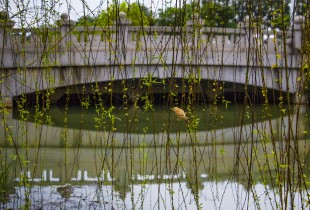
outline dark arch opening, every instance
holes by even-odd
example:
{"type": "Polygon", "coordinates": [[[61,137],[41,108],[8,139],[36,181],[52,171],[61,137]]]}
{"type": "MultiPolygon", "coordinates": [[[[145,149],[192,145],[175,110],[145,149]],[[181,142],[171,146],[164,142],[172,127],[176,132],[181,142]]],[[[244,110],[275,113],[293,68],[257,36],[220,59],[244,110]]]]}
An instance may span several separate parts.
{"type": "MultiPolygon", "coordinates": [[[[66,105],[73,106],[78,106],[86,102],[92,105],[99,103],[106,105],[121,106],[125,104],[143,104],[147,100],[156,105],[165,105],[170,106],[184,104],[203,104],[214,103],[218,104],[227,103],[243,103],[245,102],[254,104],[271,103],[278,103],[280,102],[287,103],[287,93],[276,90],[268,89],[264,95],[261,87],[247,85],[245,90],[245,85],[236,83],[208,80],[199,80],[175,78],[163,79],[154,78],[144,79],[118,80],[107,82],[95,83],[56,88],[48,98],[47,90],[37,92],[14,98],[14,106],[16,107],[21,99],[25,97],[27,106],[34,106],[39,103],[43,105],[48,102],[60,106],[66,105]]],[[[291,98],[294,95],[289,94],[291,98]]]]}

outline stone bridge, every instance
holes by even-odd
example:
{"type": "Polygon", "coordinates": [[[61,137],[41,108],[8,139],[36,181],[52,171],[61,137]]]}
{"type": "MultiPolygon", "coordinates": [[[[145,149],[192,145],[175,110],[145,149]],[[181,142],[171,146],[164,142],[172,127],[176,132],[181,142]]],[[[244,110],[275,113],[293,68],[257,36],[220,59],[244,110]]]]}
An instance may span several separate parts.
{"type": "Polygon", "coordinates": [[[31,94],[52,89],[51,101],[55,102],[64,95],[68,87],[73,87],[71,92],[79,93],[84,92],[88,94],[98,90],[107,93],[120,93],[126,91],[131,98],[140,97],[137,93],[142,92],[151,87],[154,93],[189,92],[201,92],[212,98],[212,93],[216,89],[226,92],[246,91],[255,86],[263,93],[271,90],[287,93],[283,95],[301,96],[302,71],[300,71],[302,63],[300,51],[302,44],[302,24],[304,19],[299,16],[295,18],[290,30],[276,33],[258,28],[250,27],[250,18],[246,18],[244,23],[240,23],[238,28],[211,28],[203,27],[197,22],[188,21],[186,27],[132,26],[124,13],[120,13],[120,18],[112,27],[98,26],[78,27],[66,14],[62,14],[58,27],[50,28],[14,28],[14,22],[8,19],[0,21],[0,73],[0,88],[1,102],[8,107],[13,106],[14,98],[26,94],[31,94]],[[191,86],[181,81],[190,81],[196,88],[192,91],[191,86]],[[146,87],[141,89],[141,83],[146,87]]]}

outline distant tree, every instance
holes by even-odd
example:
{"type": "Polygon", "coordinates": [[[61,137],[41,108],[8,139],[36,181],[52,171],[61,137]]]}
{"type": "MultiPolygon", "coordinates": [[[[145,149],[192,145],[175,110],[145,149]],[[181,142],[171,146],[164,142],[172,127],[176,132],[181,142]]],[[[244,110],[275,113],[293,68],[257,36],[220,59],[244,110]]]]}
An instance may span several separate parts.
{"type": "Polygon", "coordinates": [[[294,5],[294,11],[293,11],[295,15],[301,15],[309,19],[310,5],[310,4],[305,3],[305,1],[301,0],[295,0],[293,7],[294,5]]]}
{"type": "Polygon", "coordinates": [[[127,17],[131,20],[133,25],[149,25],[150,15],[151,14],[145,6],[138,4],[140,3],[135,2],[128,5],[127,12],[125,11],[127,13],[127,17]]]}
{"type": "Polygon", "coordinates": [[[103,10],[98,17],[98,22],[102,25],[112,25],[116,22],[119,17],[119,13],[121,12],[125,12],[127,16],[127,18],[131,20],[133,26],[134,25],[149,25],[149,22],[151,19],[150,15],[151,13],[146,7],[136,2],[129,4],[125,1],[120,4],[114,3],[110,5],[107,9],[108,10],[103,10]]]}
{"type": "Polygon", "coordinates": [[[236,27],[236,21],[235,16],[236,18],[236,13],[235,9],[232,4],[225,2],[221,1],[213,2],[207,1],[209,2],[204,2],[201,7],[200,14],[200,18],[204,20],[204,25],[210,27],[236,27]]]}
{"type": "Polygon", "coordinates": [[[253,1],[250,2],[241,0],[224,0],[210,1],[204,0],[201,4],[197,3],[186,4],[174,7],[168,7],[164,9],[159,9],[158,18],[154,19],[154,12],[143,5],[136,2],[129,4],[125,1],[121,3],[115,0],[113,1],[106,10],[102,10],[98,17],[96,18],[88,16],[82,17],[78,20],[78,25],[92,25],[99,24],[103,26],[113,25],[118,20],[120,12],[124,12],[127,14],[127,18],[131,20],[132,25],[146,26],[147,25],[174,26],[184,26],[188,20],[192,20],[197,16],[203,21],[205,26],[212,27],[236,27],[238,22],[243,21],[246,15],[250,15],[254,24],[263,26],[267,28],[277,28],[281,29],[285,28],[289,25],[290,21],[289,7],[286,1],[281,0],[253,1]]]}
{"type": "Polygon", "coordinates": [[[287,1],[279,0],[256,1],[249,1],[251,2],[240,0],[234,0],[233,5],[235,6],[236,16],[239,21],[243,21],[245,16],[248,15],[252,17],[255,23],[262,26],[266,28],[272,28],[285,29],[290,23],[290,9],[287,1]]]}
{"type": "Polygon", "coordinates": [[[76,23],[78,27],[79,26],[88,26],[95,25],[96,20],[95,17],[89,16],[83,16],[79,18],[76,23]]]}
{"type": "Polygon", "coordinates": [[[192,17],[192,5],[190,4],[186,4],[182,7],[169,7],[163,10],[164,9],[160,9],[159,12],[159,16],[156,21],[156,24],[162,26],[184,26],[186,23],[186,21],[191,19],[192,17]]]}
{"type": "Polygon", "coordinates": [[[156,21],[154,15],[155,14],[152,10],[148,8],[144,5],[140,5],[140,8],[143,13],[143,15],[144,13],[146,17],[149,25],[155,25],[156,21]]]}
{"type": "Polygon", "coordinates": [[[107,9],[108,10],[102,10],[97,19],[97,20],[100,25],[107,26],[113,25],[116,20],[118,17],[119,12],[123,11],[121,10],[125,11],[127,10],[127,6],[125,2],[121,3],[123,4],[118,5],[116,1],[115,3],[109,5],[107,9]]]}

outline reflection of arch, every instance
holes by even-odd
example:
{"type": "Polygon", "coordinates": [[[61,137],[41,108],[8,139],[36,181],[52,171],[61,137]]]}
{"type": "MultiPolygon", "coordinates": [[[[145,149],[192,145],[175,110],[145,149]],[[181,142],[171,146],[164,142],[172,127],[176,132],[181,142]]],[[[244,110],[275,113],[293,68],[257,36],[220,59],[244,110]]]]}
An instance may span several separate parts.
{"type": "MultiPolygon", "coordinates": [[[[113,138],[113,147],[122,147],[125,145],[129,145],[133,147],[148,146],[165,146],[169,139],[172,144],[185,145],[191,145],[193,139],[197,139],[197,145],[201,145],[212,144],[216,141],[221,143],[228,144],[239,142],[246,142],[248,137],[250,136],[258,142],[261,137],[262,133],[256,131],[264,131],[264,135],[275,135],[273,131],[277,130],[278,135],[282,132],[290,132],[284,129],[289,128],[288,124],[290,119],[296,120],[296,115],[290,114],[290,117],[286,116],[261,122],[253,122],[252,124],[242,125],[232,127],[220,128],[216,130],[208,130],[192,132],[188,132],[186,129],[186,124],[179,122],[174,118],[175,121],[169,121],[177,124],[177,129],[174,134],[172,131],[168,136],[166,132],[146,133],[129,133],[117,132],[106,130],[85,130],[44,125],[40,125],[32,122],[26,122],[27,133],[22,135],[23,134],[19,133],[23,131],[19,129],[19,123],[26,123],[15,119],[8,119],[7,122],[11,127],[11,132],[13,136],[23,136],[28,139],[30,145],[37,145],[39,139],[41,144],[54,147],[64,147],[64,140],[66,140],[67,146],[75,147],[92,147],[97,146],[101,147],[110,146],[112,136],[113,138]],[[38,133],[34,132],[39,129],[43,132],[38,133]],[[32,134],[36,133],[36,138],[32,138],[32,134]],[[286,126],[280,126],[284,123],[286,126]]],[[[2,125],[0,128],[0,139],[6,139],[6,131],[2,125]]],[[[303,129],[293,130],[293,134],[294,134],[304,137],[303,129]]],[[[21,138],[15,142],[17,146],[21,145],[23,140],[21,138]]],[[[302,123],[301,116],[299,116],[298,123],[302,123]]],[[[5,145],[7,141],[2,141],[0,144],[5,145]]],[[[282,136],[273,136],[277,138],[282,136]]],[[[156,113],[157,118],[160,116],[156,113]]]]}
{"type": "MultiPolygon", "coordinates": [[[[236,145],[222,145],[225,153],[214,156],[210,158],[214,151],[220,149],[217,147],[209,146],[206,150],[204,146],[196,148],[202,150],[196,155],[199,155],[199,161],[204,160],[205,162],[196,169],[193,168],[193,156],[191,147],[179,147],[180,153],[178,154],[171,152],[169,161],[172,166],[182,161],[182,170],[172,174],[165,173],[166,167],[166,160],[160,160],[164,162],[158,163],[154,162],[154,158],[163,156],[166,150],[159,148],[148,148],[149,159],[145,163],[143,159],[137,159],[131,170],[135,172],[140,170],[141,174],[130,175],[130,170],[126,169],[128,156],[132,155],[136,157],[140,155],[139,148],[130,148],[133,150],[124,154],[124,148],[114,148],[114,155],[116,158],[120,157],[119,163],[114,166],[113,173],[107,170],[102,171],[97,177],[100,184],[108,185],[116,183],[116,190],[120,192],[124,196],[130,190],[130,186],[145,183],[154,183],[169,182],[173,183],[180,182],[187,182],[188,189],[192,188],[197,191],[201,187],[200,183],[207,181],[226,181],[232,179],[231,174],[235,170],[234,163],[236,149],[236,145]],[[149,165],[141,171],[141,164],[149,165]],[[213,165],[219,166],[215,171],[211,170],[213,165]],[[160,171],[160,176],[156,173],[160,171]],[[195,179],[199,180],[195,183],[195,179]],[[117,188],[123,186],[124,188],[117,188]]],[[[83,170],[81,170],[67,178],[71,178],[68,183],[90,184],[93,181],[86,181],[83,177],[85,178],[85,171],[89,174],[96,174],[100,167],[101,159],[95,159],[94,149],[90,148],[80,148],[80,159],[79,165],[83,170]]],[[[54,176],[58,180],[41,179],[42,184],[59,185],[63,185],[67,183],[65,180],[65,173],[60,173],[65,167],[62,160],[57,158],[57,155],[49,156],[57,150],[51,148],[45,148],[40,155],[43,160],[49,160],[36,166],[39,168],[45,168],[49,172],[53,167],[53,174],[61,174],[58,177],[54,176]]],[[[255,163],[253,163],[251,172],[253,176],[253,179],[256,183],[261,181],[261,172],[259,166],[255,163]]],[[[273,147],[270,143],[267,148],[257,147],[258,156],[263,158],[260,160],[260,166],[265,161],[264,156],[266,154],[264,150],[272,151],[273,147]]],[[[68,159],[70,163],[75,150],[70,148],[66,149],[58,148],[58,153],[62,154],[67,153],[68,159]]],[[[298,142],[300,157],[309,149],[309,145],[305,146],[308,140],[298,142]]],[[[247,183],[242,182],[242,178],[248,175],[242,170],[238,172],[238,179],[234,180],[246,187],[247,183]]],[[[19,167],[16,167],[16,171],[10,171],[9,177],[15,177],[21,173],[19,167]]],[[[36,159],[36,155],[31,148],[30,153],[29,160],[32,161],[36,159]]],[[[237,164],[248,165],[247,158],[242,158],[237,164]]],[[[8,156],[15,154],[15,149],[5,150],[8,156]]],[[[272,172],[276,169],[276,165],[272,165],[269,170],[272,172]]],[[[76,166],[68,165],[66,169],[70,170],[76,166]]],[[[273,180],[266,179],[270,185],[273,180]]],[[[110,155],[106,158],[111,159],[113,155],[110,155]]],[[[42,171],[38,170],[38,174],[42,174],[42,171]]],[[[304,173],[309,175],[309,170],[304,173]]],[[[278,142],[276,148],[282,142],[278,142]]]]}
{"type": "MultiPolygon", "coordinates": [[[[79,148],[79,156],[78,160],[75,158],[76,150],[71,144],[66,147],[58,146],[63,139],[53,138],[64,131],[60,128],[54,126],[36,125],[30,122],[22,122],[12,119],[7,120],[8,125],[12,125],[11,129],[14,136],[20,136],[18,132],[19,123],[23,123],[27,128],[29,135],[38,129],[42,132],[42,136],[34,138],[28,138],[29,147],[37,142],[31,140],[40,139],[40,143],[45,146],[44,151],[39,155],[42,159],[42,162],[38,162],[38,169],[45,168],[47,176],[56,178],[63,184],[68,181],[72,182],[77,181],[87,181],[82,179],[87,170],[87,176],[94,178],[98,172],[102,170],[102,163],[110,170],[96,176],[104,178],[107,183],[115,182],[119,182],[119,186],[123,186],[123,189],[117,189],[120,191],[128,192],[130,180],[136,183],[146,182],[158,179],[176,181],[185,180],[187,176],[192,177],[197,176],[197,180],[206,179],[202,175],[208,174],[208,180],[212,179],[212,173],[216,173],[216,178],[221,179],[227,179],[227,171],[231,173],[230,161],[235,159],[236,146],[241,145],[249,148],[252,144],[247,144],[250,136],[255,144],[260,142],[264,138],[269,138],[275,130],[278,132],[275,137],[280,137],[278,145],[284,143],[283,134],[290,132],[300,137],[304,137],[303,131],[308,130],[303,127],[302,115],[300,115],[297,122],[296,115],[291,114],[290,118],[287,116],[279,119],[275,119],[265,122],[258,122],[240,127],[221,129],[213,131],[199,131],[195,133],[189,133],[183,132],[170,134],[170,138],[178,138],[183,145],[176,145],[173,140],[169,146],[170,150],[169,159],[165,158],[167,150],[167,134],[162,133],[150,134],[129,134],[127,136],[122,133],[113,132],[114,146],[110,146],[110,142],[106,145],[97,146],[94,142],[90,142],[89,138],[92,140],[100,138],[107,138],[108,134],[103,132],[89,131],[85,131],[81,130],[82,136],[82,143],[79,148]],[[198,156],[208,165],[193,169],[193,153],[195,148],[198,156]],[[190,137],[195,137],[195,139],[206,139],[207,134],[207,140],[212,140],[209,151],[199,148],[204,148],[207,142],[201,140],[195,145],[190,144],[190,137]],[[223,154],[216,154],[214,145],[218,145],[218,142],[225,149],[223,154]],[[131,162],[129,155],[133,155],[133,157],[139,157],[138,162],[129,166],[131,162]],[[212,167],[218,165],[227,162],[227,168],[223,167],[216,167],[216,172],[212,171],[212,167]],[[178,166],[180,171],[175,172],[173,167],[166,169],[167,161],[172,166],[178,166]],[[160,176],[152,171],[153,167],[159,167],[160,176]],[[134,172],[140,171],[138,174],[126,174],[131,170],[134,172]],[[143,151],[147,152],[147,158],[143,159],[143,151]],[[141,170],[141,163],[150,167],[146,167],[141,170]],[[288,123],[293,125],[300,124],[302,125],[290,127],[288,123]],[[69,166],[71,174],[65,171],[69,166]],[[52,168],[53,175],[48,174],[52,168]],[[113,165],[111,161],[113,157],[115,161],[113,165]],[[180,166],[180,159],[184,165],[180,166]],[[159,164],[155,161],[164,161],[159,164]],[[284,130],[291,127],[290,131],[284,130]],[[75,160],[78,164],[72,164],[75,160]],[[75,177],[79,180],[71,180],[75,177]],[[242,133],[238,132],[242,128],[242,133]],[[132,145],[128,147],[128,142],[132,145]],[[129,171],[127,167],[132,167],[129,171]],[[78,170],[82,170],[79,175],[78,170]],[[98,152],[102,155],[100,158],[98,152]],[[153,146],[155,141],[156,147],[153,146]],[[273,130],[269,129],[273,126],[273,130]],[[128,137],[131,141],[127,141],[128,137]]],[[[2,151],[8,153],[7,157],[11,157],[15,155],[15,149],[21,150],[25,147],[7,148],[2,151]]],[[[29,161],[36,160],[36,147],[29,149],[29,161]]],[[[258,157],[265,157],[265,151],[272,151],[273,147],[270,143],[267,149],[256,151],[259,153],[258,157]]],[[[302,141],[298,141],[301,154],[308,149],[302,143],[302,141]]],[[[240,153],[242,164],[247,164],[246,159],[248,154],[240,153]]],[[[43,171],[37,171],[36,179],[41,177],[43,171]]],[[[67,129],[69,137],[71,134],[71,130],[77,131],[74,129],[67,129]]],[[[54,184],[58,180],[47,180],[54,184]]],[[[19,166],[15,173],[20,175],[19,166]]],[[[274,171],[275,164],[269,169],[274,171]]],[[[3,135],[4,131],[0,131],[0,135],[3,135]]],[[[246,147],[245,152],[250,150],[246,147]]],[[[303,111],[303,107],[299,109],[303,111]]]]}

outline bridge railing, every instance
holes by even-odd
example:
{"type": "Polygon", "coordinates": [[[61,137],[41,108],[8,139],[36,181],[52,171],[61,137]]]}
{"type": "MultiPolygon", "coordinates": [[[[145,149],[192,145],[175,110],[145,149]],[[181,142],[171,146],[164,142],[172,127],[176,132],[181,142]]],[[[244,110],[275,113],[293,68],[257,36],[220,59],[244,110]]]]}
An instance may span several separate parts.
{"type": "MultiPolygon", "coordinates": [[[[3,49],[1,53],[5,59],[1,62],[1,66],[5,68],[21,66],[41,66],[43,54],[55,61],[54,64],[63,65],[83,65],[86,57],[87,63],[89,63],[89,52],[105,51],[102,55],[110,54],[111,59],[104,62],[92,60],[95,64],[108,64],[117,57],[118,63],[130,63],[134,62],[142,64],[151,63],[155,60],[145,60],[144,57],[164,59],[166,64],[173,61],[178,62],[185,58],[176,59],[167,54],[178,51],[189,56],[202,56],[207,57],[208,54],[216,54],[216,57],[226,57],[237,52],[244,52],[249,53],[250,48],[256,48],[261,47],[270,56],[281,54],[283,38],[283,34],[280,32],[257,29],[249,27],[249,20],[245,19],[244,23],[240,23],[238,28],[221,28],[194,26],[190,21],[185,27],[147,26],[143,27],[129,25],[130,21],[128,21],[125,14],[120,15],[121,20],[113,26],[104,27],[100,26],[76,27],[75,22],[69,19],[68,15],[63,14],[59,22],[60,27],[39,29],[31,29],[27,28],[19,29],[12,28],[14,24],[12,21],[8,20],[6,24],[0,23],[0,47],[3,49]],[[75,56],[69,55],[74,60],[61,62],[65,52],[70,54],[75,53],[75,56]],[[132,57],[133,51],[137,53],[135,58],[132,57]]],[[[292,53],[301,48],[301,31],[302,17],[296,17],[294,21],[294,32],[290,30],[286,32],[287,43],[289,46],[286,50],[292,53]]],[[[209,64],[207,61],[200,60],[201,63],[209,64]]]]}

